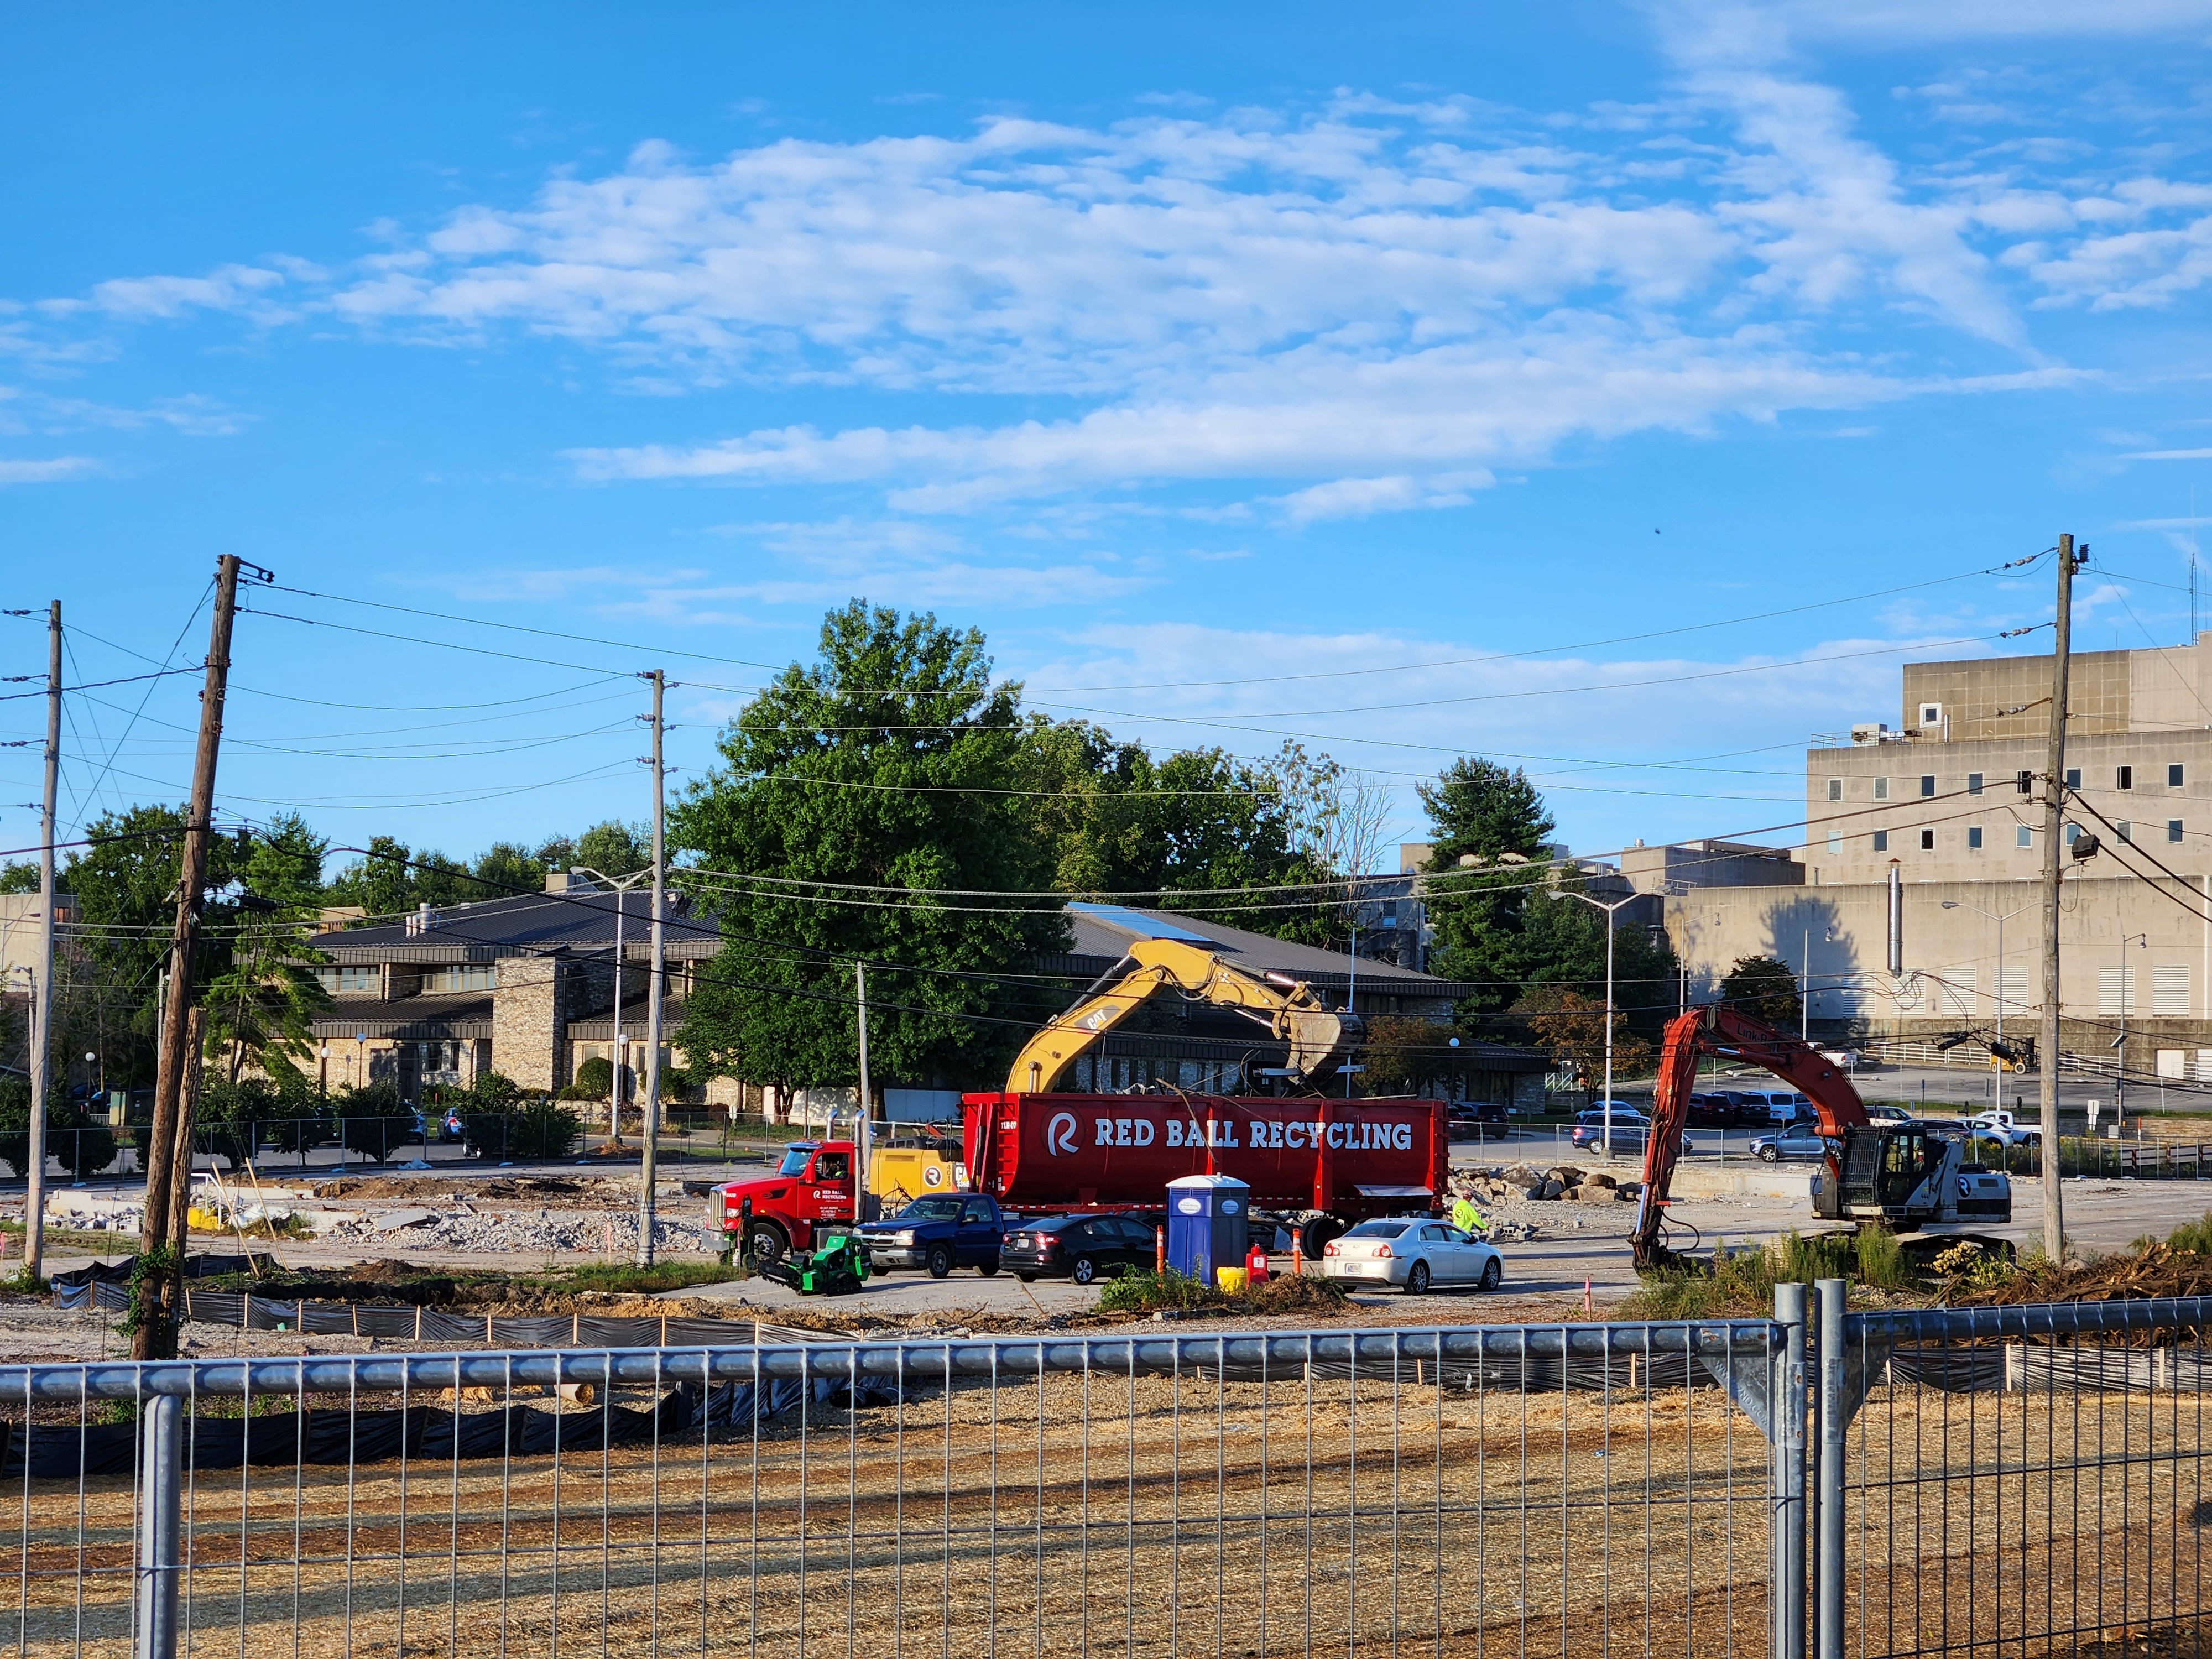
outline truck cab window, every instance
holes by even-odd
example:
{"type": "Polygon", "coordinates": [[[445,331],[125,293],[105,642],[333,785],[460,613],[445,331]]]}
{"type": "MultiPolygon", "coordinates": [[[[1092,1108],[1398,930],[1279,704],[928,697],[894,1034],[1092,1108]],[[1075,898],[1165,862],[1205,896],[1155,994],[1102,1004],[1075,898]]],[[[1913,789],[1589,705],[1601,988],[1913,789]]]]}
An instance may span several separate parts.
{"type": "Polygon", "coordinates": [[[816,1160],[813,1179],[819,1182],[828,1183],[842,1182],[848,1177],[849,1162],[848,1155],[843,1153],[823,1153],[816,1160]]]}

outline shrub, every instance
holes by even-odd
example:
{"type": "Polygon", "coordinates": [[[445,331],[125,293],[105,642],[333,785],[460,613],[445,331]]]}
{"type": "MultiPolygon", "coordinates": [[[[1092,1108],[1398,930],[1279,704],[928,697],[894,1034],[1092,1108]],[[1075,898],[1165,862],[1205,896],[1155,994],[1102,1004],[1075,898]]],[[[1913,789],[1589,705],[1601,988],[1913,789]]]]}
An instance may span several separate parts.
{"type": "MultiPolygon", "coordinates": [[[[115,1135],[105,1123],[94,1121],[77,1103],[50,1095],[46,1121],[47,1153],[80,1179],[103,1170],[115,1160],[118,1146],[115,1135]]],[[[0,1158],[17,1176],[27,1176],[30,1161],[30,1091],[25,1080],[0,1078],[0,1158]]]]}
{"type": "Polygon", "coordinates": [[[1101,1311],[1139,1312],[1219,1305],[1224,1299],[1217,1287],[1170,1268],[1157,1271],[1128,1268],[1103,1289],[1097,1306],[1101,1311]]]}
{"type": "Polygon", "coordinates": [[[276,1079],[204,1079],[194,1112],[195,1145],[204,1152],[226,1158],[234,1169],[244,1164],[264,1145],[294,1155],[322,1143],[329,1136],[329,1108],[325,1098],[296,1072],[276,1079]]]}
{"type": "Polygon", "coordinates": [[[404,1107],[395,1085],[385,1081],[347,1091],[336,1102],[340,1145],[347,1151],[367,1159],[386,1160],[398,1150],[420,1142],[416,1115],[404,1107]]]}
{"type": "Polygon", "coordinates": [[[2196,1221],[2184,1224],[2171,1234],[2167,1242],[2171,1248],[2212,1256],[2212,1213],[2196,1221]]]}
{"type": "Polygon", "coordinates": [[[613,1071],[611,1063],[607,1058],[595,1056],[584,1060],[577,1067],[572,1083],[563,1092],[563,1097],[592,1100],[606,1100],[611,1097],[613,1084],[613,1071]]]}
{"type": "Polygon", "coordinates": [[[507,1116],[508,1157],[545,1159],[565,1158],[574,1149],[583,1133],[582,1121],[577,1113],[548,1100],[538,1100],[507,1116]]]}
{"type": "Polygon", "coordinates": [[[1872,1225],[1863,1228],[1856,1237],[1857,1275],[1867,1285],[1893,1290],[1911,1289],[1916,1279],[1911,1265],[1896,1236],[1885,1228],[1872,1225]]]}

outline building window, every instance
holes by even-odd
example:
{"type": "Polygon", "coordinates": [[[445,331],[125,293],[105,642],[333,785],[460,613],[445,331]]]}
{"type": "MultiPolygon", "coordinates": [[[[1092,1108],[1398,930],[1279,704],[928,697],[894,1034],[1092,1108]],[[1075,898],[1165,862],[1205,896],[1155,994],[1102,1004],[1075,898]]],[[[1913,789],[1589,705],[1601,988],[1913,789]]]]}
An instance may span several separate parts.
{"type": "Polygon", "coordinates": [[[1936,843],[1936,832],[1931,829],[1920,831],[1920,847],[1922,851],[1934,851],[1936,843]]]}
{"type": "Polygon", "coordinates": [[[496,986],[496,966],[489,963],[438,968],[427,970],[422,976],[421,991],[426,994],[434,994],[493,990],[496,986]]]}
{"type": "Polygon", "coordinates": [[[1970,851],[1980,851],[1984,846],[1982,826],[1975,825],[1968,827],[1967,835],[1967,845],[1970,851]]]}
{"type": "Polygon", "coordinates": [[[1886,800],[1889,799],[1889,780],[1886,775],[1873,779],[1873,799],[1879,800],[1886,800]]]}
{"type": "Polygon", "coordinates": [[[1923,799],[1932,798],[1936,793],[1936,780],[1935,776],[1924,775],[1920,778],[1920,793],[1923,799]]]}
{"type": "Polygon", "coordinates": [[[2184,787],[2185,780],[2185,767],[2181,764],[2168,764],[2166,770],[2166,781],[2168,787],[2178,788],[2184,787]]]}
{"type": "Polygon", "coordinates": [[[1839,801],[1843,799],[1843,780],[1838,776],[1827,779],[1827,799],[1831,801],[1839,801]]]}
{"type": "Polygon", "coordinates": [[[1983,792],[1983,775],[1977,773],[1968,774],[1966,786],[1970,796],[1979,796],[1983,792]]]}
{"type": "Polygon", "coordinates": [[[1827,851],[1832,854],[1839,854],[1843,852],[1844,835],[1840,830],[1832,830],[1827,834],[1827,851]]]}
{"type": "Polygon", "coordinates": [[[2065,787],[2069,789],[2079,789],[2081,775],[2079,769],[2068,769],[2065,773],[2065,787]]]}
{"type": "Polygon", "coordinates": [[[2077,823],[2069,822],[2063,826],[2063,844],[2069,849],[2083,832],[2077,823]]]}
{"type": "Polygon", "coordinates": [[[2123,765],[2116,768],[2116,789],[2123,791],[2132,790],[2132,766],[2123,765]]]}
{"type": "Polygon", "coordinates": [[[381,995],[383,988],[381,966],[373,965],[317,966],[315,974],[325,992],[333,995],[381,995]]]}
{"type": "Polygon", "coordinates": [[[2120,842],[2132,843],[2132,826],[2131,821],[2118,821],[2115,825],[2116,833],[2120,842]]]}
{"type": "Polygon", "coordinates": [[[1887,852],[1889,836],[1887,830],[1877,830],[1873,833],[1873,850],[1877,853],[1887,852]]]}
{"type": "Polygon", "coordinates": [[[2170,820],[2166,824],[2166,836],[2168,843],[2181,843],[2184,839],[2184,824],[2182,820],[2170,820]]]}
{"type": "Polygon", "coordinates": [[[2015,845],[2019,849],[2028,849],[2033,848],[2033,832],[2032,826],[2023,823],[2015,826],[2015,845]]]}

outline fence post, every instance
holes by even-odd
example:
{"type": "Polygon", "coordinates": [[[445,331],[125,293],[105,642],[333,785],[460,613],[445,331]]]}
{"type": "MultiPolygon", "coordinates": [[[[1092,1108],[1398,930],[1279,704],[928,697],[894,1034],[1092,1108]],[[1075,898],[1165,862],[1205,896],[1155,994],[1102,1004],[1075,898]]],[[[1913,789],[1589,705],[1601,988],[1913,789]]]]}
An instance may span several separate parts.
{"type": "Polygon", "coordinates": [[[137,1637],[133,1659],[176,1659],[179,1630],[179,1570],[181,1559],[182,1401],[169,1394],[145,1400],[142,1407],[141,1433],[137,1637]]]}
{"type": "Polygon", "coordinates": [[[1785,1344],[1778,1386],[1774,1389],[1773,1490],[1772,1654],[1775,1659],[1806,1659],[1806,1382],[1808,1287],[1801,1283],[1783,1283],[1775,1287],[1775,1319],[1785,1328],[1785,1344]]]}
{"type": "Polygon", "coordinates": [[[1815,1420],[1815,1516],[1814,1564],[1816,1659],[1844,1659],[1844,1468],[1846,1419],[1844,1319],[1848,1280],[1826,1278],[1816,1282],[1818,1387],[1815,1420]]]}

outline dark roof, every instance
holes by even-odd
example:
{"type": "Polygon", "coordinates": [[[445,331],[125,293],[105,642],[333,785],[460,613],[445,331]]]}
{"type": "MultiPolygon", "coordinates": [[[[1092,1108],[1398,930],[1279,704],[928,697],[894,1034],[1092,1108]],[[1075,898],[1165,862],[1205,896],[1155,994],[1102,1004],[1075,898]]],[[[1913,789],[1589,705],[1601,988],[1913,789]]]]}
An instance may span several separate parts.
{"type": "MultiPolygon", "coordinates": [[[[566,893],[529,894],[431,910],[428,927],[417,931],[415,919],[318,934],[312,942],[336,963],[347,963],[395,962],[430,964],[489,961],[505,956],[611,951],[617,925],[616,894],[578,889],[566,893]]],[[[713,956],[720,947],[720,932],[713,915],[691,915],[688,896],[672,891],[665,930],[667,954],[680,959],[713,956]]],[[[635,890],[623,900],[622,924],[625,958],[643,959],[647,953],[649,896],[635,890]]]]}
{"type": "Polygon", "coordinates": [[[406,1041],[447,1041],[492,1037],[493,1001],[489,995],[416,997],[390,1000],[366,998],[335,998],[329,1011],[313,1020],[313,1033],[319,1042],[345,1042],[361,1036],[406,1041]]]}
{"type": "MultiPolygon", "coordinates": [[[[1181,913],[1077,902],[1068,906],[1075,946],[1071,956],[1050,959],[1048,970],[1094,977],[1112,969],[1136,939],[1182,938],[1205,945],[1232,962],[1255,972],[1277,971],[1319,987],[1343,992],[1352,975],[1350,957],[1181,913]]],[[[1363,956],[1356,966],[1358,988],[1418,999],[1451,1000],[1465,993],[1452,981],[1363,956]]]]}

